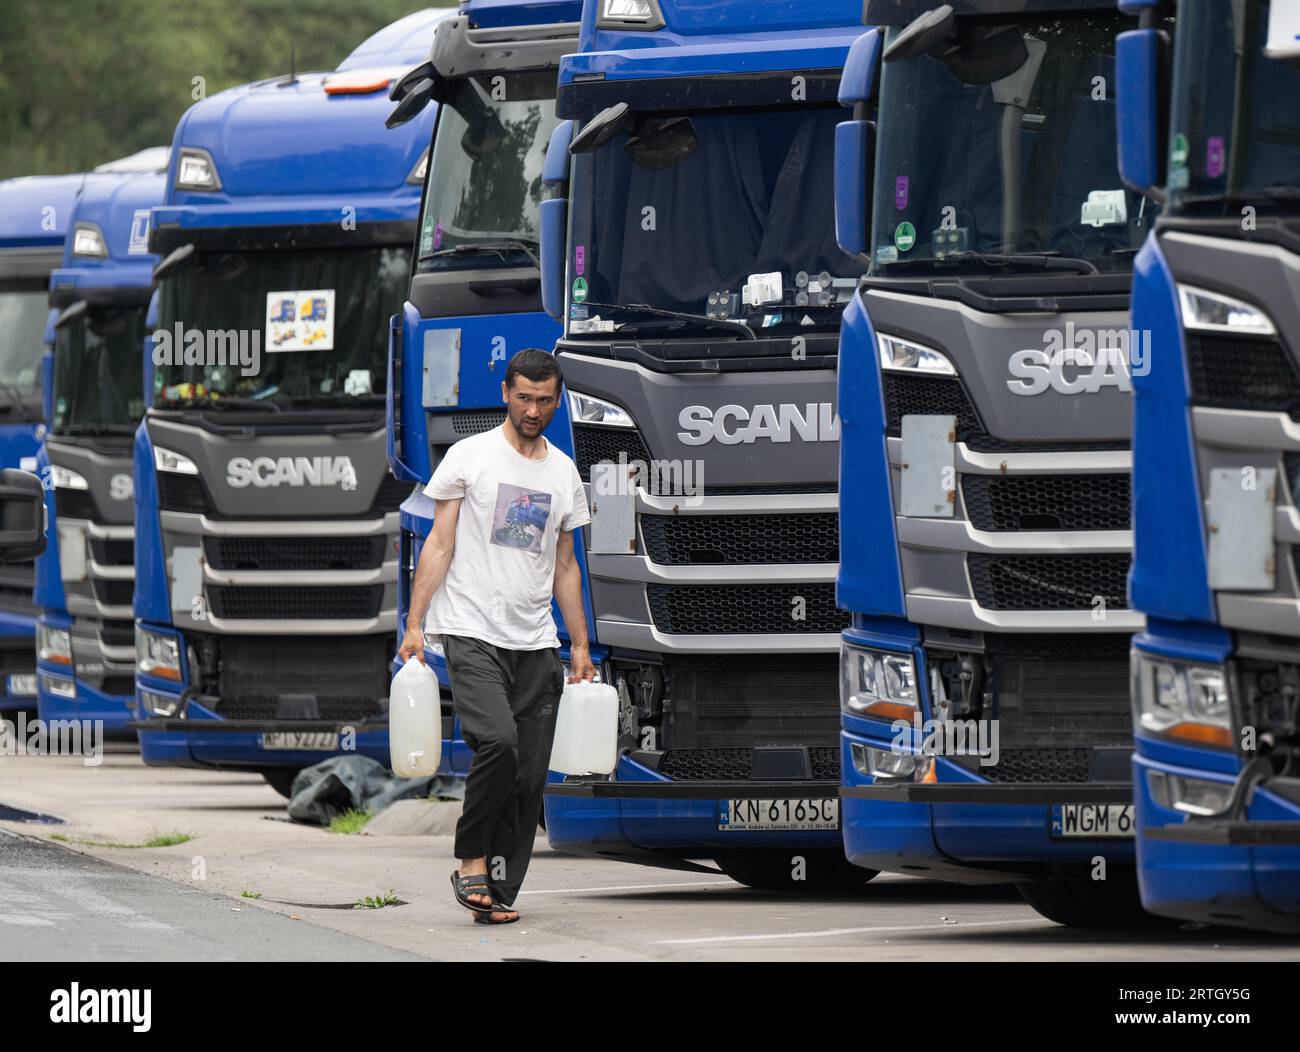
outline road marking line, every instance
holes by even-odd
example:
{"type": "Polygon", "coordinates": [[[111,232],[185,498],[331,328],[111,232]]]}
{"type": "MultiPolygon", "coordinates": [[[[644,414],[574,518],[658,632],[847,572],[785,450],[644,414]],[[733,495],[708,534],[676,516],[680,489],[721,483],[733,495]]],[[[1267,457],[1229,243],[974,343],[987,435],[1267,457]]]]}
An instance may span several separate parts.
{"type": "Polygon", "coordinates": [[[563,894],[585,892],[634,890],[668,888],[714,886],[734,883],[728,879],[723,880],[674,883],[654,883],[620,886],[609,886],[578,888],[529,890],[521,890],[519,895],[563,894]]]}
{"type": "Polygon", "coordinates": [[[871,933],[912,932],[928,930],[959,930],[980,927],[999,927],[1011,925],[1045,924],[1051,923],[1042,918],[932,925],[906,925],[832,929],[816,931],[707,937],[686,939],[658,940],[650,945],[685,945],[724,942],[753,941],[773,939],[787,939],[818,938],[842,935],[871,933]]]}

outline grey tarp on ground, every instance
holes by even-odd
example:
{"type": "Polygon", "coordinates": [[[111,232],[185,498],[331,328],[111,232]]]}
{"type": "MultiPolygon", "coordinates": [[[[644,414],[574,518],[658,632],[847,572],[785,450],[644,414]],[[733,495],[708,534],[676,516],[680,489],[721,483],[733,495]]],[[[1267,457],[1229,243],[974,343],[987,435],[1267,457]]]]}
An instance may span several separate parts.
{"type": "Polygon", "coordinates": [[[444,776],[430,776],[410,779],[397,777],[379,762],[366,756],[354,754],[334,757],[300,771],[294,780],[288,810],[291,820],[324,826],[335,816],[351,808],[377,813],[399,799],[432,797],[457,800],[464,798],[464,779],[444,776]]]}

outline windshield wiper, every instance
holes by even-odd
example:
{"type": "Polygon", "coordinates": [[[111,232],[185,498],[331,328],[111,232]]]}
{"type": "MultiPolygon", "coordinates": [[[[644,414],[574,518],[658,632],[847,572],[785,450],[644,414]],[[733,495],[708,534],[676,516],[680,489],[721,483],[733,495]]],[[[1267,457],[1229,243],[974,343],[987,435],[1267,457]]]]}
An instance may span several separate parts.
{"type": "Polygon", "coordinates": [[[483,254],[496,254],[504,261],[508,251],[520,251],[527,255],[534,267],[540,269],[540,263],[536,253],[539,244],[536,240],[530,241],[515,239],[505,239],[479,242],[469,242],[421,255],[417,258],[417,263],[437,258],[483,254]]]}
{"type": "Polygon", "coordinates": [[[1067,270],[1075,273],[1092,274],[1099,273],[1098,269],[1092,262],[1080,258],[1060,256],[1052,252],[1003,254],[968,251],[949,254],[944,260],[971,260],[995,267],[1008,266],[1026,266],[1047,269],[1067,270]]]}
{"type": "Polygon", "coordinates": [[[220,396],[216,398],[194,398],[166,403],[165,408],[197,409],[221,411],[232,409],[261,409],[277,413],[281,412],[281,407],[274,402],[262,399],[228,396],[220,396]]]}
{"type": "Polygon", "coordinates": [[[133,424],[71,424],[55,429],[55,434],[72,436],[77,435],[134,435],[137,425],[133,424]]]}
{"type": "Polygon", "coordinates": [[[1179,198],[1180,205],[1195,205],[1211,203],[1233,204],[1257,201],[1279,201],[1288,202],[1300,199],[1300,187],[1278,186],[1249,190],[1234,191],[1221,194],[1184,195],[1179,198]]]}
{"type": "Polygon", "coordinates": [[[758,340],[757,336],[752,328],[744,322],[736,319],[719,319],[691,313],[670,310],[639,303],[619,304],[611,304],[586,301],[582,306],[609,310],[636,311],[669,318],[700,323],[733,332],[738,331],[745,333],[750,340],[758,340]]]}

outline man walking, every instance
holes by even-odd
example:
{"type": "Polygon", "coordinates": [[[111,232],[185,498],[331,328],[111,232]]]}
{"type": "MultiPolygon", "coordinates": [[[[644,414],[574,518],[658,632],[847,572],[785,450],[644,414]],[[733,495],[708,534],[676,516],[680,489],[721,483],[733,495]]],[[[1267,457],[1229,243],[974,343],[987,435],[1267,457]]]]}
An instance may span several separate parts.
{"type": "Polygon", "coordinates": [[[553,355],[539,349],[524,349],[510,359],[502,386],[508,416],[501,426],[453,444],[424,491],[435,501],[434,522],[415,571],[408,621],[398,656],[424,661],[425,633],[441,636],[456,710],[465,740],[474,752],[453,850],[461,865],[451,878],[457,900],[481,923],[510,923],[520,918],[512,908],[531,858],[564,676],[550,601],[554,594],[570,638],[571,682],[594,678],[572,531],[591,521],[584,488],[573,461],[541,436],[560,404],[562,377],[553,355]]]}

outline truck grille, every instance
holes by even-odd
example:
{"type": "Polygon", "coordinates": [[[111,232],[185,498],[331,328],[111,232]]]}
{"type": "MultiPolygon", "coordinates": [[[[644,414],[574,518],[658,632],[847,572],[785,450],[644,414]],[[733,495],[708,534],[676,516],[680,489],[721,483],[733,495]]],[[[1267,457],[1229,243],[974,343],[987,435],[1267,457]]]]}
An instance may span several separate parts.
{"type": "Polygon", "coordinates": [[[226,571],[320,571],[373,569],[381,567],[389,538],[383,535],[363,537],[210,537],[203,539],[206,561],[215,569],[226,571]]]}
{"type": "Polygon", "coordinates": [[[95,562],[102,566],[134,566],[134,540],[124,539],[108,540],[91,538],[90,543],[93,557],[95,562]]]}
{"type": "MultiPolygon", "coordinates": [[[[6,639],[0,639],[0,676],[16,673],[29,673],[35,671],[35,651],[31,637],[10,637],[6,639]]],[[[3,691],[4,683],[0,680],[0,691],[3,691]]]]}
{"type": "Polygon", "coordinates": [[[974,597],[981,606],[988,610],[1046,611],[1085,610],[1094,608],[1096,598],[1101,596],[1107,609],[1127,609],[1127,575],[1130,559],[1128,554],[1043,555],[1000,555],[968,554],[967,563],[974,597]]]}
{"type": "Polygon", "coordinates": [[[887,433],[892,437],[900,436],[902,417],[906,415],[953,415],[956,419],[956,439],[974,450],[985,452],[1104,450],[1128,449],[1128,442],[1053,442],[1049,441],[1009,442],[988,434],[959,378],[923,377],[884,373],[882,377],[887,423],[887,433]]]}
{"type": "Polygon", "coordinates": [[[1186,336],[1188,352],[1188,368],[1193,402],[1197,405],[1218,408],[1262,411],[1285,412],[1300,421],[1300,384],[1295,365],[1279,340],[1190,332],[1186,336]]]}
{"type": "MultiPolygon", "coordinates": [[[[752,775],[752,749],[671,749],[664,754],[659,769],[660,773],[675,780],[684,781],[729,780],[749,780],[752,775]]],[[[839,749],[832,747],[809,748],[809,755],[813,780],[838,782],[840,777],[840,764],[839,749]]]]}
{"type": "MultiPolygon", "coordinates": [[[[32,614],[36,609],[33,599],[33,590],[35,571],[35,564],[31,561],[0,565],[0,609],[26,616],[32,614]]],[[[29,637],[25,642],[29,650],[33,646],[29,637]]]]}
{"type": "Polygon", "coordinates": [[[109,580],[96,578],[91,581],[95,598],[103,605],[122,607],[130,607],[133,603],[134,582],[130,580],[109,580]]]}
{"type": "Polygon", "coordinates": [[[383,595],[383,585],[330,586],[326,587],[298,586],[255,587],[251,586],[209,585],[206,591],[214,615],[222,619],[245,620],[365,620],[378,616],[383,595]]]}
{"type": "Polygon", "coordinates": [[[134,678],[130,675],[110,675],[104,677],[100,685],[100,689],[107,694],[120,697],[130,696],[134,694],[134,678]]]}
{"type": "MultiPolygon", "coordinates": [[[[322,695],[315,698],[314,715],[296,717],[314,719],[361,722],[381,717],[383,713],[382,705],[374,697],[322,695]]],[[[216,713],[225,719],[259,720],[268,721],[295,717],[281,714],[290,710],[282,709],[280,698],[268,695],[247,695],[242,697],[222,698],[215,705],[216,713]]],[[[295,707],[292,711],[301,712],[301,707],[295,707]]]]}
{"type": "Polygon", "coordinates": [[[452,413],[452,433],[462,436],[469,436],[485,432],[503,424],[507,412],[503,409],[478,409],[474,410],[460,410],[452,413]]]}
{"type": "Polygon", "coordinates": [[[850,625],[849,615],[835,606],[834,584],[714,586],[650,585],[646,587],[653,623],[661,632],[687,634],[838,633],[850,625]]]}
{"type": "Polygon", "coordinates": [[[997,765],[969,767],[992,782],[1001,783],[1081,783],[1089,781],[1091,751],[1086,748],[1073,748],[1063,749],[1001,749],[997,765]]]}
{"type": "Polygon", "coordinates": [[[99,630],[100,638],[103,645],[115,647],[121,647],[134,646],[134,623],[130,621],[109,621],[101,622],[99,630]]]}
{"type": "Polygon", "coordinates": [[[97,507],[93,498],[88,491],[57,488],[54,490],[56,514],[62,519],[79,519],[94,521],[98,519],[97,507]]]}
{"type": "MultiPolygon", "coordinates": [[[[666,706],[665,744],[670,754],[681,753],[676,763],[717,772],[738,761],[737,752],[749,763],[748,750],[756,746],[794,744],[811,748],[814,770],[827,771],[830,753],[838,773],[837,743],[839,730],[838,658],[837,654],[765,654],[672,655],[664,664],[666,706]]],[[[718,772],[706,777],[731,777],[718,772]]]]}
{"type": "Polygon", "coordinates": [[[645,548],[652,562],[667,565],[723,564],[838,563],[838,517],[834,512],[798,515],[727,515],[677,516],[643,515],[640,520],[645,548]]]}
{"type": "Polygon", "coordinates": [[[371,512],[376,515],[389,513],[398,511],[402,503],[410,496],[414,489],[414,484],[408,481],[399,480],[390,474],[385,473],[376,496],[371,508],[371,512]]]}
{"type": "MultiPolygon", "coordinates": [[[[215,518],[231,518],[218,512],[203,480],[197,476],[157,472],[160,510],[194,514],[202,514],[215,518]]],[[[399,480],[386,472],[371,507],[359,517],[374,518],[396,511],[413,490],[413,484],[399,480]]],[[[284,512],[272,509],[270,517],[284,518],[284,512]]],[[[338,518],[355,518],[359,516],[334,516],[338,518]]],[[[250,514],[243,518],[256,518],[250,514]]]]}
{"type": "Polygon", "coordinates": [[[963,475],[961,484],[967,517],[977,529],[988,531],[1127,530],[1130,524],[1130,476],[1126,473],[1111,474],[1006,476],[963,475]]]}
{"type": "Polygon", "coordinates": [[[573,429],[576,465],[582,480],[590,481],[591,464],[607,461],[618,463],[620,452],[624,453],[628,462],[639,460],[648,464],[650,455],[639,432],[632,428],[585,425],[574,424],[573,429]]]}

